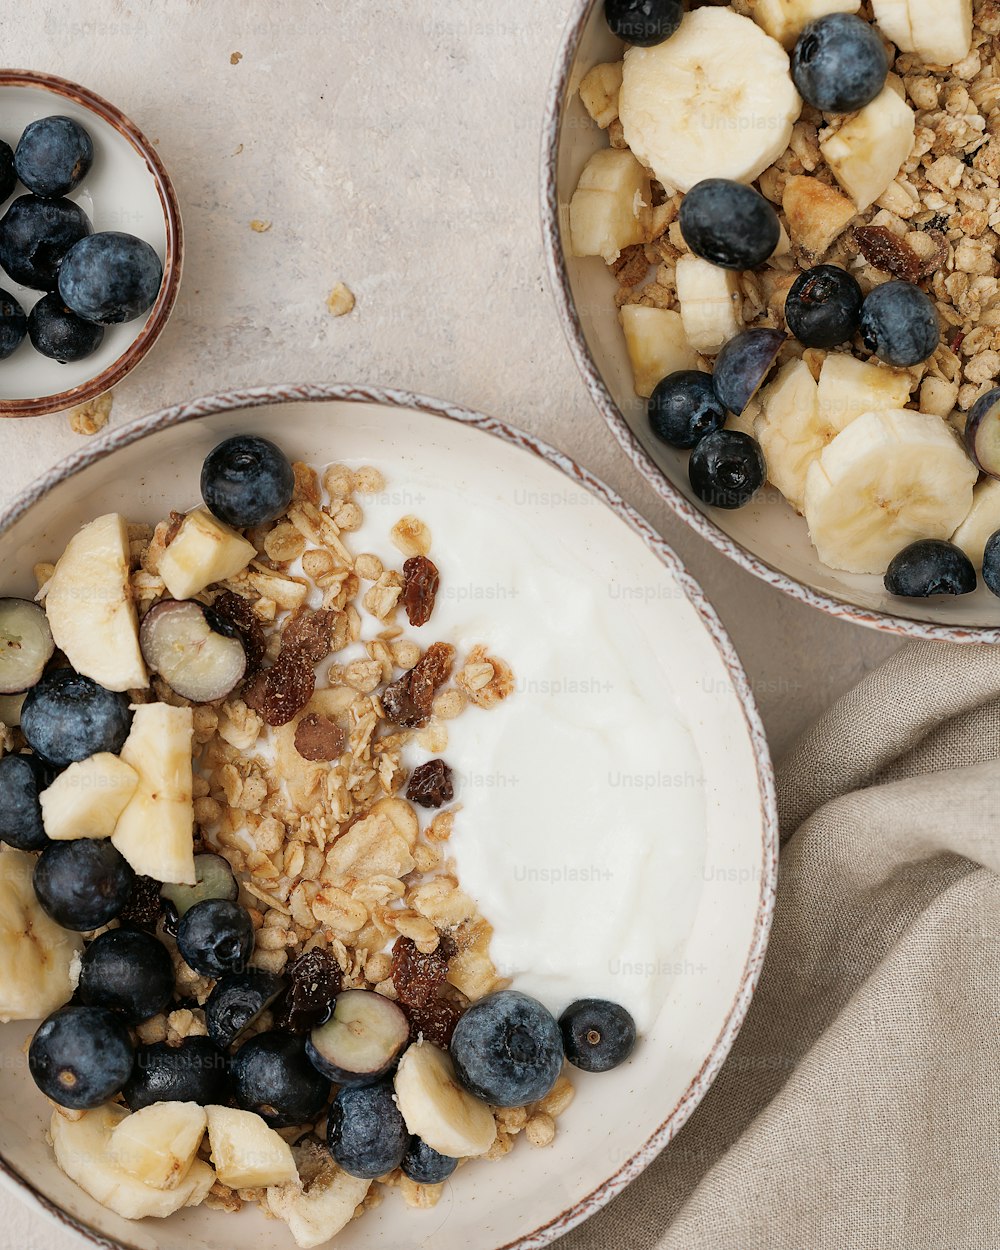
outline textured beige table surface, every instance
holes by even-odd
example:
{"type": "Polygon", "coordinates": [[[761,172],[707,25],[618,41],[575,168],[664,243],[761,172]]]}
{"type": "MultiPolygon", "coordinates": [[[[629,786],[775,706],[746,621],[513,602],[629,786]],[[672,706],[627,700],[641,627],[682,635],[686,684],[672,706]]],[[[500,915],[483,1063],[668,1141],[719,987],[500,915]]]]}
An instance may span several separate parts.
{"type": "MultiPolygon", "coordinates": [[[[176,183],[185,221],[188,260],[178,306],[156,350],[115,392],[112,422],[119,423],[178,400],[236,385],[308,381],[350,381],[394,385],[456,400],[525,426],[578,458],[630,500],[669,538],[722,614],[750,674],[776,754],[838,694],[899,644],[894,639],[826,617],[758,583],[683,528],[634,473],[589,401],[561,333],[549,293],[540,243],[537,174],[540,120],[554,56],[571,0],[408,0],[131,0],[20,0],[0,7],[0,53],[8,66],[51,71],[88,85],[120,106],[154,140],[176,183]],[[325,309],[326,295],[339,279],[357,292],[353,315],[334,320],[325,309]],[[250,230],[252,218],[273,223],[265,234],[250,230]]],[[[0,500],[80,443],[64,416],[0,423],[0,500]]],[[[19,1200],[0,1190],[0,1243],[20,1250],[54,1250],[84,1244],[24,1209],[19,1200]]]]}

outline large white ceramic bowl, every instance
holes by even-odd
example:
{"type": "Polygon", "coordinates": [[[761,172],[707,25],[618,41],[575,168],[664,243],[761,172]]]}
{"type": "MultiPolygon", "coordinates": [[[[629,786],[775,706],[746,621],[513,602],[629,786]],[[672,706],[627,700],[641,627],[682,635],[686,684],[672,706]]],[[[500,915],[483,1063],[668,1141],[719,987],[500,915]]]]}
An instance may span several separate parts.
{"type": "Polygon", "coordinates": [[[577,94],[581,78],[596,64],[620,59],[624,45],[610,33],[604,18],[604,0],[576,0],[559,51],[546,107],[541,160],[543,233],[549,273],[562,325],[591,397],[634,466],[682,520],[737,564],[793,597],[839,617],[913,637],[982,642],[1000,642],[1000,602],[982,586],[971,596],[905,601],[887,594],[881,577],[846,574],[823,566],[809,540],[805,521],[769,486],[745,508],[729,511],[709,507],[692,494],[687,475],[687,455],[660,444],[650,433],[644,400],[637,397],[614,299],[618,284],[600,258],[575,258],[569,245],[568,208],[581,172],[592,153],[607,145],[607,137],[589,117],[577,94]]]}
{"type": "MultiPolygon", "coordinates": [[[[671,550],[636,513],[581,467],[527,434],[469,410],[403,393],[347,386],[291,386],[233,392],[167,409],[110,433],[51,470],[0,515],[0,585],[5,593],[31,592],[33,561],[53,554],[82,521],[111,509],[148,521],[196,502],[201,460],[221,438],[243,432],[274,436],[289,455],[320,464],[335,460],[380,466],[404,508],[422,492],[459,491],[473,510],[480,495],[536,521],[554,541],[587,554],[580,580],[596,579],[603,595],[613,586],[644,588],[641,597],[622,597],[623,611],[642,613],[669,662],[670,691],[650,689],[650,697],[672,699],[689,725],[703,769],[707,818],[704,874],[689,887],[700,899],[664,1009],[628,1064],[604,1076],[579,1075],[577,1096],[552,1147],[540,1152],[523,1142],[501,1162],[473,1164],[457,1172],[438,1208],[423,1213],[407,1209],[395,1193],[337,1238],[344,1250],[398,1250],[403,1245],[455,1250],[541,1247],[597,1210],[639,1173],[680,1128],[711,1084],[744,1019],[762,961],[773,904],[776,868],[776,819],[771,769],[764,737],[744,673],[717,617],[671,550]]],[[[44,1135],[48,1108],[26,1074],[22,1045],[31,1026],[0,1026],[0,1174],[5,1185],[97,1245],[142,1250],[221,1250],[252,1245],[259,1250],[288,1250],[292,1243],[287,1228],[248,1210],[236,1217],[198,1208],[161,1223],[129,1224],[99,1207],[57,1171],[44,1135]]],[[[435,547],[446,547],[446,535],[435,535],[435,547]]],[[[529,633],[545,623],[525,621],[529,633]]]]}

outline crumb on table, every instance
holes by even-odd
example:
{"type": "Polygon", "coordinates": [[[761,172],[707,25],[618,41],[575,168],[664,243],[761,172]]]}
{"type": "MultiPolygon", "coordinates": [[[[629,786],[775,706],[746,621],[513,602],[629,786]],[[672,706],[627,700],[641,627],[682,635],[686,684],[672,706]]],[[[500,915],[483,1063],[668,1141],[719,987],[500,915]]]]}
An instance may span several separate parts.
{"type": "Polygon", "coordinates": [[[331,315],[338,317],[345,315],[351,312],[355,306],[355,297],[352,291],[342,282],[338,282],[333,288],[328,297],[326,303],[327,308],[331,315]]]}
{"type": "Polygon", "coordinates": [[[72,408],[69,413],[70,426],[74,433],[87,436],[96,434],[106,426],[109,420],[113,404],[113,396],[111,391],[72,408]]]}

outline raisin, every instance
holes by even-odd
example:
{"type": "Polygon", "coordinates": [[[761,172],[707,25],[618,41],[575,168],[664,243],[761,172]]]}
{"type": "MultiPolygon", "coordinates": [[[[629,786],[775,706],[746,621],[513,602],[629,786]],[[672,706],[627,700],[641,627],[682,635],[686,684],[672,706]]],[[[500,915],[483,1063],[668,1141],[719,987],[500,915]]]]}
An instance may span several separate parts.
{"type": "Polygon", "coordinates": [[[291,965],[286,974],[290,982],[289,988],[274,1009],[275,1027],[298,1036],[304,1035],[326,1022],[331,1013],[333,1001],[342,987],[342,973],[336,960],[325,950],[317,948],[302,955],[291,965]]]}
{"type": "Polygon", "coordinates": [[[434,759],[418,766],[411,775],[406,794],[409,800],[427,808],[439,808],[454,798],[454,788],[452,778],[452,771],[443,760],[434,759]]]}
{"type": "Polygon", "coordinates": [[[140,929],[150,933],[155,933],[163,908],[163,901],[160,893],[161,887],[159,882],[148,876],[137,876],[126,904],[118,918],[121,924],[140,929]]]}
{"type": "Polygon", "coordinates": [[[238,630],[242,637],[247,656],[247,671],[251,676],[259,670],[266,653],[266,641],[262,623],[254,612],[250,601],[230,591],[225,591],[216,597],[212,605],[214,611],[238,630]]]}
{"type": "Polygon", "coordinates": [[[316,676],[312,663],[306,654],[294,650],[290,652],[283,651],[271,667],[258,675],[244,688],[243,697],[248,707],[259,713],[268,725],[275,727],[287,724],[307,705],[315,690],[316,676]]]}
{"type": "Polygon", "coordinates": [[[437,568],[426,556],[416,556],[406,560],[403,566],[404,584],[402,603],[410,625],[416,627],[426,624],[432,613],[441,578],[437,568]]]}
{"type": "Polygon", "coordinates": [[[434,643],[414,667],[385,689],[382,695],[382,704],[387,720],[404,728],[414,728],[424,726],[430,718],[433,699],[436,690],[449,678],[454,664],[455,650],[450,644],[434,643]]]}
{"type": "Polygon", "coordinates": [[[445,981],[448,968],[447,955],[440,945],[435,952],[427,954],[419,951],[412,939],[400,937],[393,946],[391,978],[396,989],[399,1000],[405,1007],[416,1008],[431,1002],[445,981]]]}
{"type": "Polygon", "coordinates": [[[920,259],[909,245],[886,227],[879,226],[856,227],[854,234],[859,247],[866,260],[875,267],[907,282],[915,283],[920,276],[922,267],[920,259]]]}
{"type": "Polygon", "coordinates": [[[465,1009],[458,1001],[447,995],[446,990],[441,990],[428,1002],[420,1006],[408,1009],[411,1026],[411,1041],[417,1042],[421,1036],[427,1041],[446,1049],[449,1047],[455,1028],[465,1009]]]}
{"type": "Polygon", "coordinates": [[[302,609],[289,620],[282,633],[281,646],[282,652],[293,650],[305,654],[312,663],[318,663],[330,653],[331,638],[336,613],[326,609],[314,611],[302,609]]]}
{"type": "Polygon", "coordinates": [[[314,714],[310,714],[302,719],[296,728],[295,739],[295,749],[302,758],[312,761],[329,761],[338,759],[343,752],[346,744],[346,736],[345,731],[326,717],[314,714]]]}

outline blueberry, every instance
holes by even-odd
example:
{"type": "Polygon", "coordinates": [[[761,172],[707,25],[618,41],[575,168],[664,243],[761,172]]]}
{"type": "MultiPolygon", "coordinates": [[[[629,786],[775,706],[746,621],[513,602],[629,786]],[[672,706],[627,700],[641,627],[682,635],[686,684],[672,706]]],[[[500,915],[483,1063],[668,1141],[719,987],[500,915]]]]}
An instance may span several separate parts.
{"type": "Polygon", "coordinates": [[[11,356],[24,340],[28,327],[28,322],[21,304],[10,293],[0,289],[0,361],[11,356]]]}
{"type": "Polygon", "coordinates": [[[694,254],[720,267],[736,270],[752,269],[765,262],[779,244],[780,225],[777,213],[769,202],[751,187],[727,179],[711,178],[696,184],[683,198],[680,209],[679,223],[682,236],[694,254]]]}
{"type": "Polygon", "coordinates": [[[391,1172],[401,1165],[409,1144],[409,1135],[404,1121],[395,1101],[392,1080],[388,1079],[372,1085],[341,1089],[333,1101],[328,1120],[328,1146],[335,1162],[348,1174],[365,1179],[373,1179],[391,1172]]]}
{"type": "Polygon", "coordinates": [[[205,1006],[206,1024],[209,1036],[221,1049],[228,1049],[272,1004],[289,987],[286,979],[261,969],[250,969],[246,972],[234,974],[221,979],[214,988],[205,1006]]]}
{"type": "Polygon", "coordinates": [[[897,554],[890,563],[884,578],[884,585],[890,594],[903,597],[924,598],[936,595],[960,595],[970,593],[976,589],[977,579],[974,567],[966,554],[951,542],[935,539],[926,539],[914,542],[897,554]]]}
{"type": "Polygon", "coordinates": [[[229,974],[244,971],[254,948],[254,932],[249,913],[237,903],[221,899],[211,899],[197,904],[185,913],[178,926],[177,941],[181,955],[192,969],[204,976],[217,979],[229,974]]]}
{"type": "Polygon", "coordinates": [[[404,1175],[416,1183],[429,1185],[440,1184],[451,1176],[457,1168],[458,1160],[439,1153],[418,1137],[412,1137],[401,1165],[404,1175]]]}
{"type": "Polygon", "coordinates": [[[90,135],[82,125],[67,116],[49,116],[30,123],[25,129],[17,146],[14,159],[18,178],[36,195],[48,198],[63,196],[75,189],[87,174],[93,162],[94,150],[90,135]]]}
{"type": "Polygon", "coordinates": [[[117,917],[127,904],[135,878],[133,870],[109,841],[79,839],[71,841],[51,843],[42,853],[36,863],[33,876],[34,889],[42,907],[49,916],[65,928],[81,932],[89,932],[105,925],[117,917]]]}
{"type": "Polygon", "coordinates": [[[648,402],[648,416],[653,433],[660,439],[674,447],[686,449],[694,447],[701,438],[725,425],[726,411],[716,396],[711,375],[697,370],[682,370],[669,375],[657,383],[648,402]]]}
{"type": "Polygon", "coordinates": [[[36,1084],[45,1095],[60,1106],[76,1110],[86,1110],[102,1105],[121,1091],[133,1072],[135,1057],[131,1039],[125,1023],[105,1008],[86,1006],[67,1006],[52,1014],[40,1025],[31,1042],[28,1057],[29,1069],[36,1084]]]}
{"type": "Polygon", "coordinates": [[[288,459],[274,443],[262,438],[250,436],[237,436],[225,440],[210,452],[203,465],[201,476],[201,490],[205,503],[213,514],[227,524],[239,529],[260,525],[275,519],[285,511],[291,501],[294,488],[294,474],[288,459]]]}
{"type": "Polygon", "coordinates": [[[38,754],[59,768],[102,752],[119,753],[128,736],[132,718],[128,695],[109,691],[92,680],[69,669],[57,669],[45,676],[29,693],[22,708],[21,728],[28,745],[38,754]]]}
{"type": "Polygon", "coordinates": [[[704,502],[716,507],[733,509],[745,506],[766,480],[766,463],[760,447],[754,438],[742,432],[731,430],[720,430],[702,440],[692,452],[689,463],[689,479],[695,495],[704,502]]]}
{"type": "Polygon", "coordinates": [[[65,305],[83,319],[105,325],[131,321],[146,312],[156,300],[162,281],[162,264],[155,250],[145,241],[125,233],[110,231],[95,234],[76,244],[67,254],[59,271],[58,288],[65,305]]]}
{"type": "Polygon", "coordinates": [[[9,144],[0,139],[0,203],[6,201],[14,191],[18,179],[14,161],[14,153],[9,144]]]}
{"type": "Polygon", "coordinates": [[[893,366],[904,368],[923,362],[937,349],[940,341],[940,328],[933,301],[921,288],[901,280],[893,280],[874,288],[864,300],[861,312],[860,332],[865,346],[880,359],[893,366]]]}
{"type": "Polygon", "coordinates": [[[857,281],[843,269],[832,265],[819,265],[804,272],[793,283],[786,298],[784,313],[788,329],[804,346],[828,349],[849,341],[857,332],[860,325],[863,294],[857,281]]]}
{"type": "Polygon", "coordinates": [[[840,12],[819,18],[808,24],[799,36],[791,58],[792,77],[799,92],[808,103],[823,112],[846,113],[861,109],[879,95],[885,85],[889,67],[888,58],[878,34],[870,24],[856,15],[840,12]]]}
{"type": "Polygon", "coordinates": [[[616,1003],[599,999],[582,999],[571,1004],[559,1019],[566,1058],[577,1067],[588,1072],[602,1072],[614,1069],[630,1057],[636,1041],[636,1027],[632,1017],[628,1011],[616,1003]]]}
{"type": "Polygon", "coordinates": [[[1000,597],[1000,530],[990,536],[985,545],[982,566],[983,582],[992,594],[1000,597]]]}
{"type": "Polygon", "coordinates": [[[53,291],[36,302],[27,318],[27,329],[32,345],[41,354],[62,363],[70,363],[84,359],[94,353],[101,345],[105,332],[102,326],[83,320],[65,306],[58,292],[53,291]]]}
{"type": "Polygon", "coordinates": [[[55,289],[63,262],[72,248],[92,233],[92,226],[85,212],[75,203],[65,199],[45,200],[29,195],[16,198],[0,220],[0,264],[13,280],[31,288],[46,291],[55,289]]]}
{"type": "Polygon", "coordinates": [[[133,1112],[162,1101],[194,1102],[202,1106],[226,1104],[230,1098],[229,1063],[225,1056],[208,1037],[187,1037],[177,1048],[164,1042],[138,1047],[132,1075],[121,1091],[126,1103],[133,1112]]]}
{"type": "Polygon", "coordinates": [[[476,1001],[460,1019],[450,1045],[451,1056],[460,1082],[478,1097],[491,1104],[502,1107],[522,1106],[544,1097],[554,1086],[563,1065],[562,1039],[556,1019],[540,1002],[518,991],[503,990],[476,1001]]]}
{"type": "Polygon", "coordinates": [[[152,935],[139,931],[120,928],[103,933],[89,945],[83,955],[81,976],[78,990],[80,1001],[90,1006],[101,1006],[122,1014],[128,1023],[136,1024],[149,1019],[164,1010],[173,998],[174,988],[173,962],[165,946],[152,935]]]}
{"type": "Polygon", "coordinates": [[[53,770],[37,756],[16,754],[0,758],[0,841],[22,851],[39,851],[49,844],[43,825],[39,794],[53,781],[53,770]]]}
{"type": "Polygon", "coordinates": [[[607,23],[613,34],[626,42],[644,47],[653,46],[664,41],[675,33],[681,23],[684,13],[682,0],[605,0],[605,14],[607,23]]]}
{"type": "Polygon", "coordinates": [[[311,1123],[320,1116],[330,1095],[331,1085],[308,1060],[303,1039],[273,1031],[257,1035],[242,1045],[232,1061],[232,1077],[236,1100],[240,1108],[260,1114],[270,1126],[278,1128],[311,1123]]]}
{"type": "Polygon", "coordinates": [[[753,328],[738,333],[723,346],[716,358],[713,371],[713,385],[718,398],[727,410],[737,415],[741,414],[769,374],[786,339],[782,332],[769,328],[753,328]]]}

